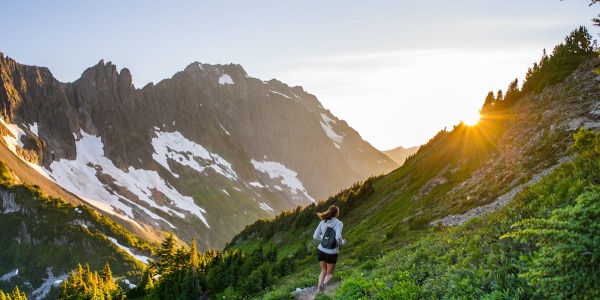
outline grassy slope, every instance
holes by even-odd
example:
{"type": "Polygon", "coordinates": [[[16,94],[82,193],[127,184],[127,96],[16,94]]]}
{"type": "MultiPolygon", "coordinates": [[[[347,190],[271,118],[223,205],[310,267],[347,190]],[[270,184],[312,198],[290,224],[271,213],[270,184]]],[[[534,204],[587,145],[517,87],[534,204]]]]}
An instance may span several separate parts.
{"type": "MultiPolygon", "coordinates": [[[[551,93],[542,95],[543,99],[525,97],[514,106],[488,113],[477,127],[456,126],[451,132],[442,131],[401,167],[387,176],[373,179],[370,192],[350,201],[348,197],[357,187],[342,192],[316,207],[312,206],[279,217],[273,222],[262,222],[269,225],[252,225],[236,237],[229,247],[251,252],[261,242],[265,248],[277,247],[280,258],[301,248],[309,248],[309,256],[298,263],[295,273],[282,279],[280,283],[261,297],[275,299],[289,296],[289,292],[295,288],[314,284],[318,271],[313,252],[316,243],[310,240],[317,221],[313,213],[324,210],[333,202],[342,207],[341,219],[345,224],[345,238],[350,242],[343,250],[336,278],[349,279],[350,284],[366,289],[366,285],[355,284],[362,279],[356,274],[365,273],[374,274],[370,281],[393,274],[396,282],[408,282],[433,291],[431,279],[432,273],[425,275],[419,274],[423,270],[414,270],[408,275],[388,270],[386,266],[403,258],[407,270],[419,260],[419,254],[429,248],[448,261],[456,261],[460,255],[486,256],[486,252],[473,254],[459,248],[470,249],[479,245],[504,249],[507,242],[497,243],[498,237],[508,231],[488,231],[487,226],[505,229],[518,219],[514,217],[503,223],[494,223],[503,218],[507,210],[493,215],[489,221],[474,220],[457,229],[441,229],[443,233],[435,233],[429,223],[449,214],[464,213],[470,209],[490,202],[519,184],[527,181],[536,173],[566,155],[572,140],[572,131],[558,130],[553,132],[538,130],[528,122],[542,123],[540,110],[546,105],[554,105],[554,97],[566,102],[578,97],[579,87],[568,81],[551,93]],[[539,142],[527,144],[534,134],[541,131],[544,135],[539,142]],[[516,157],[499,155],[503,152],[517,153],[516,157]],[[413,256],[410,262],[401,254],[405,252],[413,256]],[[297,221],[312,216],[312,221],[297,221]],[[439,238],[446,239],[450,236],[449,242],[440,242],[439,238]],[[444,255],[452,251],[454,258],[444,255]]],[[[510,288],[510,283],[496,283],[484,287],[478,297],[499,287],[510,288]]],[[[430,269],[443,264],[445,273],[452,264],[445,261],[446,265],[431,259],[430,269]]],[[[517,276],[519,269],[515,267],[503,274],[511,278],[517,276]]],[[[442,289],[427,295],[437,297],[443,294],[442,289]]],[[[342,295],[349,295],[347,286],[342,285],[342,295]]],[[[550,120],[546,127],[561,120],[550,120]]],[[[439,287],[452,288],[441,283],[439,287]]],[[[513,261],[517,266],[522,267],[518,262],[513,261]]],[[[564,168],[556,172],[565,172],[564,168]]]]}

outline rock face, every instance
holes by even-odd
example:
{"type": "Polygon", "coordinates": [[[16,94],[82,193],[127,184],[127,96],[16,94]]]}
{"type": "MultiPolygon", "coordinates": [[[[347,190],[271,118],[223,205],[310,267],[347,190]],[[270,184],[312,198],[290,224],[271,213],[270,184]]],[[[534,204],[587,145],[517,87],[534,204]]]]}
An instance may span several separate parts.
{"type": "Polygon", "coordinates": [[[316,98],[299,87],[290,87],[276,80],[265,82],[248,76],[240,65],[210,65],[194,63],[169,79],[137,89],[133,86],[131,73],[125,68],[119,72],[113,64],[102,61],[83,72],[81,78],[71,83],[59,83],[47,68],[21,65],[0,53],[0,113],[4,122],[0,129],[5,144],[14,146],[20,157],[41,166],[43,173],[96,208],[127,221],[133,226],[174,232],[187,241],[195,236],[201,247],[220,247],[244,226],[256,220],[324,198],[355,182],[393,170],[397,164],[363,140],[358,133],[323,107],[316,98]]]}

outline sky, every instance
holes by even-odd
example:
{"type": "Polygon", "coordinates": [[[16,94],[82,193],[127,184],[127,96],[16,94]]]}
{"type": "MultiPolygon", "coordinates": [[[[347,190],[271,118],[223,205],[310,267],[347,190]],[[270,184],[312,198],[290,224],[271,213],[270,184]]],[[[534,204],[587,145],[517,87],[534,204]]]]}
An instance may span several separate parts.
{"type": "Polygon", "coordinates": [[[598,38],[598,28],[593,27],[591,19],[599,13],[600,5],[589,6],[590,0],[519,0],[393,1],[315,0],[295,1],[276,0],[256,1],[141,1],[137,0],[119,1],[12,1],[0,0],[0,18],[3,28],[0,37],[0,52],[22,64],[48,67],[60,82],[73,82],[86,69],[101,60],[110,61],[119,68],[130,68],[136,88],[168,78],[194,62],[213,64],[240,64],[250,76],[264,80],[277,79],[291,86],[300,86],[318,98],[325,108],[357,130],[364,139],[380,150],[424,144],[439,131],[452,126],[478,112],[488,91],[506,90],[508,84],[516,78],[522,81],[528,68],[541,57],[543,49],[550,50],[581,24],[598,38]]]}

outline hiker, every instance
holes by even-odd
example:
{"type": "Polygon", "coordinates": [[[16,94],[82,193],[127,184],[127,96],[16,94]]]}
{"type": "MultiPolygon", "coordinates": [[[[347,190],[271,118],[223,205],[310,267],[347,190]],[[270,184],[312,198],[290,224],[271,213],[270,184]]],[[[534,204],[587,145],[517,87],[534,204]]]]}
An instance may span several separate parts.
{"type": "Polygon", "coordinates": [[[320,241],[317,251],[317,256],[321,270],[318,283],[318,292],[324,291],[326,285],[332,278],[338,258],[338,249],[340,245],[344,245],[346,242],[342,237],[343,223],[336,218],[339,216],[339,208],[332,204],[327,211],[322,213],[317,213],[317,215],[321,221],[315,231],[313,237],[315,240],[320,241]]]}

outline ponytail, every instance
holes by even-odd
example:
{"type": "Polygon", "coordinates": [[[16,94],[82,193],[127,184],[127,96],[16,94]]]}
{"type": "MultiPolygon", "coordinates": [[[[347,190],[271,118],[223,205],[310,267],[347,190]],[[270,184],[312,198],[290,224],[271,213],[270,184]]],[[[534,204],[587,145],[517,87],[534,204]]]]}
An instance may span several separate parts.
{"type": "Polygon", "coordinates": [[[327,221],[332,219],[332,218],[337,216],[339,213],[339,209],[337,206],[333,205],[332,204],[326,212],[318,213],[317,212],[317,217],[318,215],[319,219],[327,221]]]}

